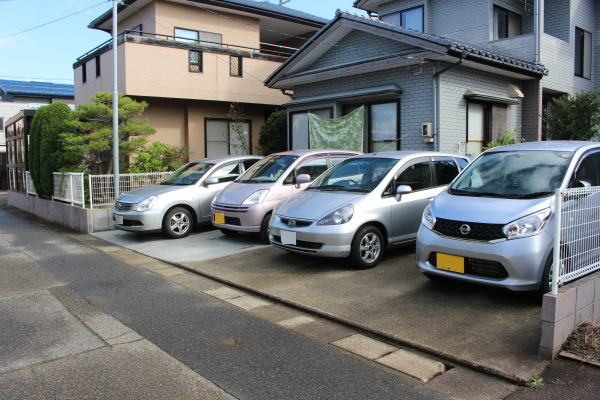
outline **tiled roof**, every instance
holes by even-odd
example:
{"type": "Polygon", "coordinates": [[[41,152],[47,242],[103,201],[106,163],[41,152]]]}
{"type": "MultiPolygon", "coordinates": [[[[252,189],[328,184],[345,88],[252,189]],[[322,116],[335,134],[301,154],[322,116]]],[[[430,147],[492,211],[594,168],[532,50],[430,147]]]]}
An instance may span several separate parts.
{"type": "Polygon", "coordinates": [[[0,80],[0,90],[8,94],[13,95],[39,97],[74,98],[74,85],[32,81],[0,80]]]}
{"type": "Polygon", "coordinates": [[[413,30],[395,25],[375,19],[369,18],[344,11],[340,11],[338,16],[351,20],[353,20],[393,31],[421,39],[426,40],[439,45],[446,46],[449,51],[463,52],[464,51],[476,59],[485,60],[495,64],[504,65],[533,72],[542,75],[547,75],[549,70],[544,66],[523,60],[501,53],[497,51],[474,46],[451,39],[425,33],[413,30]]]}

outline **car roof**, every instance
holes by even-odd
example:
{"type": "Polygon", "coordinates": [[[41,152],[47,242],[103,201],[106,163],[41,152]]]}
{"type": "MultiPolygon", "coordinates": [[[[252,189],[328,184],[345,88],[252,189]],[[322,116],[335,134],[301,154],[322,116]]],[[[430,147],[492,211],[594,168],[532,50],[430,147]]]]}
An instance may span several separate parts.
{"type": "Polygon", "coordinates": [[[555,141],[543,141],[525,142],[514,144],[496,147],[489,150],[487,152],[517,151],[533,151],[537,150],[556,151],[567,151],[572,152],[587,147],[589,148],[600,147],[600,142],[582,141],[567,141],[557,140],[555,141]]]}
{"type": "Polygon", "coordinates": [[[270,155],[290,155],[301,156],[309,154],[337,153],[342,154],[364,154],[358,151],[352,150],[326,149],[303,149],[301,150],[293,150],[275,153],[270,155]]]}
{"type": "Polygon", "coordinates": [[[412,151],[404,150],[402,151],[383,151],[371,153],[366,154],[357,156],[363,158],[384,158],[401,159],[409,157],[410,158],[423,157],[427,156],[432,157],[440,157],[438,156],[452,157],[469,158],[463,155],[440,152],[432,151],[412,151]]]}
{"type": "Polygon", "coordinates": [[[237,160],[256,159],[260,159],[264,158],[263,156],[251,155],[228,155],[226,156],[217,156],[200,159],[192,161],[191,163],[202,163],[213,164],[237,160]]]}

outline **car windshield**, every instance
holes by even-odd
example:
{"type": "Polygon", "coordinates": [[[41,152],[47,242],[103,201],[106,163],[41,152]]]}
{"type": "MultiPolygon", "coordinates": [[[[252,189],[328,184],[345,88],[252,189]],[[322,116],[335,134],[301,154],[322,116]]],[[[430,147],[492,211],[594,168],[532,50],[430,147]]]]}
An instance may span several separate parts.
{"type": "Polygon", "coordinates": [[[306,190],[336,191],[349,191],[367,193],[372,191],[383,179],[399,160],[386,158],[376,158],[350,158],[338,164],[327,171],[313,182],[306,190]]]}
{"type": "Polygon", "coordinates": [[[505,152],[492,152],[483,154],[469,165],[450,188],[449,193],[457,195],[488,197],[527,198],[543,197],[553,194],[556,188],[560,186],[572,157],[572,152],[558,151],[509,151],[505,152]]]}
{"type": "Polygon", "coordinates": [[[275,182],[299,156],[285,155],[273,155],[265,158],[256,163],[239,178],[238,182],[245,183],[275,182]]]}
{"type": "Polygon", "coordinates": [[[214,164],[200,163],[189,163],[180,168],[173,173],[160,183],[160,185],[191,185],[196,184],[199,180],[214,164]]]}

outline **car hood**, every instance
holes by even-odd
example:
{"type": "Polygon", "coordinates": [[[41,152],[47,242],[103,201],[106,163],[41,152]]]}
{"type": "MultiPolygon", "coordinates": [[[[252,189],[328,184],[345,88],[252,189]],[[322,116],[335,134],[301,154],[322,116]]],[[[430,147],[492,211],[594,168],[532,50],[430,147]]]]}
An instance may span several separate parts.
{"type": "Polygon", "coordinates": [[[188,189],[193,186],[191,185],[180,186],[176,185],[164,185],[155,184],[151,185],[132,190],[124,193],[119,196],[118,200],[121,201],[136,203],[148,197],[153,195],[157,195],[179,191],[183,191],[188,189]]]}
{"type": "Polygon", "coordinates": [[[316,190],[305,190],[290,198],[278,209],[277,214],[285,217],[302,219],[315,220],[320,219],[329,213],[341,207],[358,198],[364,197],[364,194],[360,194],[348,192],[331,192],[333,191],[324,192],[316,190]]]}
{"type": "Polygon", "coordinates": [[[233,182],[218,193],[214,200],[215,203],[237,205],[241,204],[251,195],[255,192],[262,189],[273,189],[273,183],[247,183],[233,182]]]}
{"type": "Polygon", "coordinates": [[[454,220],[477,223],[500,224],[506,224],[522,217],[551,206],[553,202],[553,196],[535,199],[514,199],[450,195],[445,189],[435,197],[431,209],[436,218],[440,218],[454,220]]]}

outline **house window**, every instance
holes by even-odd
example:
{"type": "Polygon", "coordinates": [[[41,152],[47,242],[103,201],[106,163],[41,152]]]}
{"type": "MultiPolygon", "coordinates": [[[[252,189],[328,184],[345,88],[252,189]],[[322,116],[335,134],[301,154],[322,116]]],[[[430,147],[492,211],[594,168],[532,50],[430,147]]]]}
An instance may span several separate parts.
{"type": "Polygon", "coordinates": [[[396,25],[400,26],[417,31],[422,32],[424,31],[424,6],[420,6],[395,13],[386,15],[381,17],[380,20],[396,25]]]}
{"type": "Polygon", "coordinates": [[[95,58],[96,78],[97,78],[101,76],[101,67],[100,56],[98,56],[95,58]]]}
{"type": "Polygon", "coordinates": [[[333,108],[322,108],[320,109],[315,109],[304,111],[290,113],[290,122],[291,126],[290,129],[291,137],[289,141],[292,150],[301,149],[309,149],[309,119],[308,112],[312,113],[322,118],[330,119],[332,118],[333,108]]]}
{"type": "Polygon", "coordinates": [[[494,6],[494,40],[504,39],[515,36],[521,35],[521,25],[522,27],[521,15],[518,14],[500,7],[494,6]]]}
{"type": "Polygon", "coordinates": [[[86,83],[87,81],[87,72],[86,63],[83,63],[81,67],[82,69],[82,83],[86,83]]]}
{"type": "Polygon", "coordinates": [[[129,34],[135,36],[142,36],[142,24],[138,24],[129,30],[129,34]]]}
{"type": "Polygon", "coordinates": [[[242,57],[234,56],[230,56],[230,76],[237,77],[242,77],[242,57]]]}
{"type": "MultiPolygon", "coordinates": [[[[365,104],[365,116],[366,134],[363,143],[363,148],[370,152],[383,151],[381,150],[391,151],[400,149],[399,134],[398,126],[399,128],[400,105],[399,101],[386,101],[388,102],[368,103],[365,104]]],[[[349,104],[344,106],[342,114],[347,115],[364,104],[360,104],[349,104]]]]}
{"type": "Polygon", "coordinates": [[[575,28],[575,75],[582,78],[591,79],[592,42],[592,34],[579,28],[575,28]]]}
{"type": "Polygon", "coordinates": [[[467,104],[467,154],[473,158],[480,154],[483,150],[484,146],[502,136],[506,133],[508,118],[508,107],[504,104],[489,102],[475,102],[469,101],[467,104]]]}
{"type": "Polygon", "coordinates": [[[216,46],[221,47],[222,41],[222,35],[218,33],[208,32],[179,28],[175,28],[175,40],[177,41],[189,43],[200,44],[210,46],[216,46]]]}
{"type": "Polygon", "coordinates": [[[251,154],[251,145],[250,120],[240,122],[224,119],[210,119],[206,118],[205,123],[206,157],[220,156],[224,155],[251,154]]]}
{"type": "Polygon", "coordinates": [[[203,72],[202,69],[202,52],[194,51],[189,51],[189,71],[192,72],[196,72],[200,73],[203,72]]]}
{"type": "Polygon", "coordinates": [[[0,117],[0,131],[3,131],[4,129],[4,118],[2,117],[0,117]]]}

